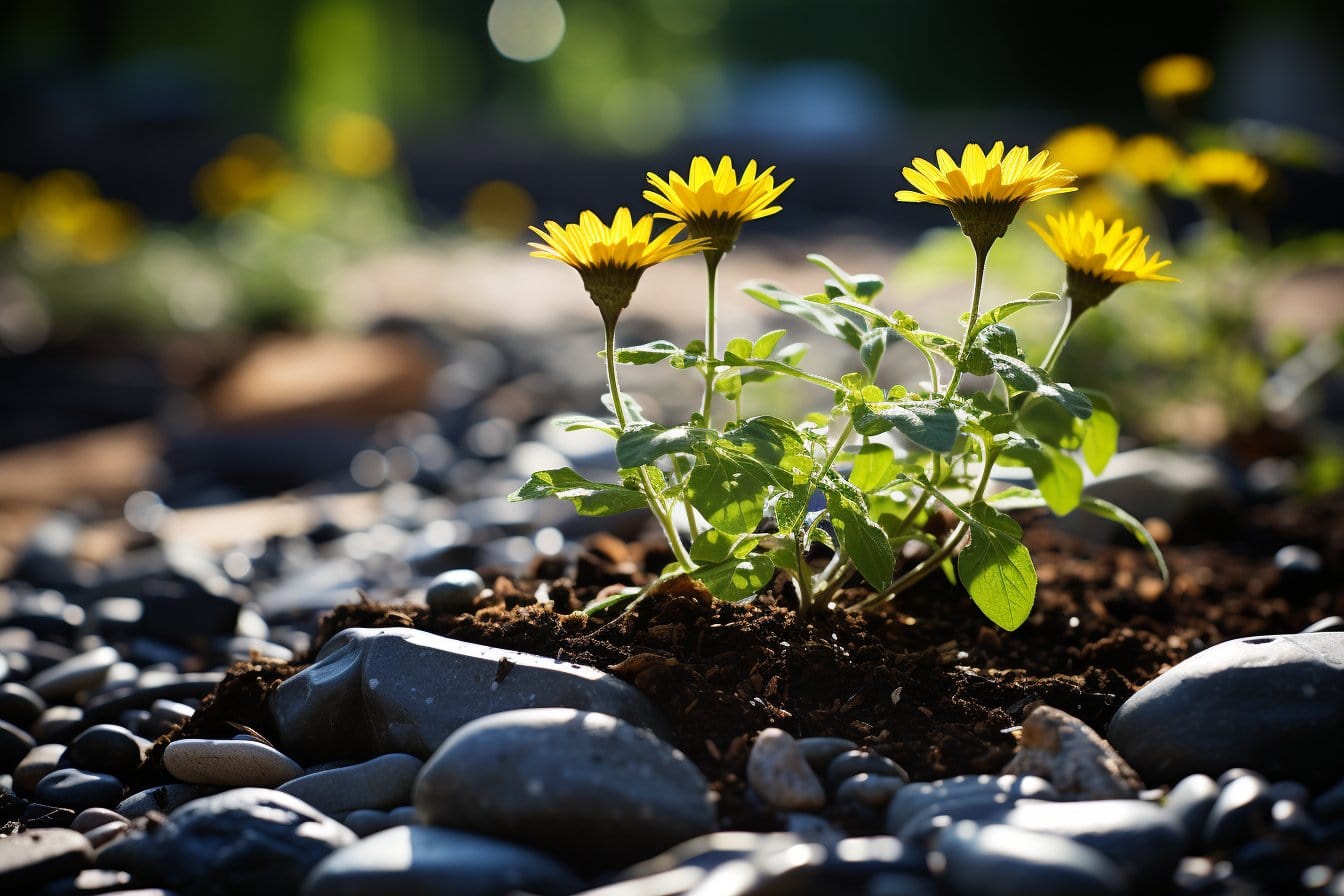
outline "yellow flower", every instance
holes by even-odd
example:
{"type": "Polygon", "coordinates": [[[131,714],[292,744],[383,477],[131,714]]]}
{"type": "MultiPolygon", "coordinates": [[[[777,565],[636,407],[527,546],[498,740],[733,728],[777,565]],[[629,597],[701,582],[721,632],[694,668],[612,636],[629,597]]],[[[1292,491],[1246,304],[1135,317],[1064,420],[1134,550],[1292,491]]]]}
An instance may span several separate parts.
{"type": "Polygon", "coordinates": [[[628,304],[643,272],[654,264],[692,254],[708,247],[708,239],[688,239],[673,244],[672,239],[686,226],[681,223],[671,225],[656,237],[652,237],[653,215],[645,215],[633,224],[630,209],[622,207],[617,210],[610,228],[592,211],[583,211],[579,221],[562,227],[555,221],[545,221],[545,229],[530,227],[544,242],[528,244],[535,249],[531,256],[560,261],[574,268],[580,275],[587,291],[608,325],[613,327],[619,314],[628,304]]]}
{"type": "Polygon", "coordinates": [[[1260,191],[1268,181],[1269,171],[1266,165],[1255,157],[1239,150],[1227,148],[1216,148],[1199,151],[1190,156],[1186,165],[1186,173],[1190,181],[1199,188],[1211,192],[1229,193],[1250,196],[1260,191]]]}
{"type": "Polygon", "coordinates": [[[1146,65],[1140,73],[1140,83],[1145,94],[1152,98],[1167,101],[1177,101],[1199,95],[1208,89],[1213,79],[1213,67],[1208,61],[1198,56],[1187,54],[1176,54],[1160,58],[1146,65]]]}
{"type": "Polygon", "coordinates": [[[1068,209],[1075,213],[1090,211],[1095,217],[1105,219],[1122,218],[1126,216],[1126,209],[1122,199],[1103,183],[1095,182],[1086,184],[1069,197],[1068,209]]]}
{"type": "Polygon", "coordinates": [[[758,174],[756,160],[749,161],[739,180],[729,155],[724,155],[716,171],[705,156],[697,156],[692,161],[688,179],[675,172],[670,172],[666,180],[651,172],[647,174],[648,182],[658,189],[643,191],[644,199],[663,209],[657,216],[683,222],[690,238],[709,238],[711,251],[726,252],[732,249],[745,222],[775,214],[782,209],[774,203],[786,188],[794,182],[792,178],[776,185],[773,176],[774,166],[767,168],[758,174]]]}
{"type": "Polygon", "coordinates": [[[1099,124],[1087,124],[1063,130],[1051,137],[1046,146],[1049,156],[1080,178],[1094,177],[1103,173],[1109,169],[1115,157],[1119,141],[1117,135],[1109,128],[1099,124]]]}
{"type": "Polygon", "coordinates": [[[1018,146],[1005,153],[1001,140],[986,155],[978,144],[970,144],[964,149],[960,166],[944,149],[937,150],[938,167],[921,158],[913,160],[913,168],[903,168],[903,175],[916,190],[901,190],[894,195],[899,200],[945,205],[979,252],[987,251],[990,244],[1005,233],[1022,204],[1048,196],[1073,191],[1074,174],[1049,160],[1045,150],[1030,158],[1026,147],[1018,146]]]}
{"type": "Polygon", "coordinates": [[[352,178],[365,179],[381,174],[392,166],[396,155],[396,143],[392,131],[380,120],[367,114],[343,113],[328,122],[322,136],[322,146],[328,165],[339,173],[352,178]]]}
{"type": "Polygon", "coordinates": [[[1070,212],[1047,216],[1048,231],[1033,222],[1028,223],[1066,266],[1066,288],[1073,303],[1072,314],[1073,318],[1104,300],[1121,285],[1139,280],[1179,282],[1160,272],[1171,264],[1171,260],[1162,260],[1158,251],[1148,258],[1145,250],[1150,238],[1138,226],[1125,230],[1123,221],[1116,219],[1109,226],[1089,210],[1080,215],[1070,212]]]}
{"type": "Polygon", "coordinates": [[[1140,134],[1126,140],[1120,147],[1117,159],[1117,168],[1135,182],[1143,186],[1156,186],[1166,183],[1178,169],[1182,156],[1179,146],[1168,137],[1157,134],[1140,134]]]}

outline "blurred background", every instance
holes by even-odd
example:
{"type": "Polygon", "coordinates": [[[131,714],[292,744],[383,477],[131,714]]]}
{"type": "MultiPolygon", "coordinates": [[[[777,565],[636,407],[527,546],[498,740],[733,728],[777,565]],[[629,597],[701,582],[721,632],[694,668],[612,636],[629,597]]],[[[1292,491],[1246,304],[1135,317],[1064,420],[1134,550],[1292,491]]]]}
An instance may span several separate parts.
{"type": "MultiPolygon", "coordinates": [[[[0,543],[19,556],[54,509],[85,523],[115,508],[119,526],[153,534],[177,510],[237,502],[298,488],[335,493],[405,483],[458,504],[503,495],[527,469],[599,449],[536,434],[555,410],[596,410],[601,378],[593,314],[571,270],[526,256],[527,224],[641,206],[645,171],[685,170],[692,154],[754,158],[795,180],[778,215],[752,224],[724,268],[724,288],[757,276],[809,293],[822,282],[806,251],[891,278],[888,299],[932,328],[954,326],[970,279],[969,249],[939,209],[895,205],[908,160],[972,141],[1047,145],[1085,180],[1087,202],[1146,224],[1165,254],[1184,252],[1183,289],[1134,294],[1129,308],[1078,332],[1083,344],[1061,368],[1080,384],[1115,388],[1126,430],[1144,441],[1214,445],[1272,423],[1298,441],[1237,450],[1288,455],[1322,489],[1344,482],[1344,462],[1333,446],[1340,395],[1318,387],[1337,368],[1344,315],[1341,152],[1344,130],[1344,6],[1334,2],[1224,2],[1204,13],[1155,2],[1106,12],[1103,31],[1074,4],[795,2],[791,0],[239,0],[174,4],[144,0],[9,2],[0,13],[0,99],[7,123],[0,147],[0,416],[0,543]],[[1165,133],[1180,155],[1228,145],[1262,160],[1270,173],[1230,215],[1176,168],[1150,183],[1116,167],[1127,137],[1165,133]],[[1140,82],[1146,65],[1171,54],[1193,54],[1211,65],[1212,81],[1173,95],[1140,82]],[[1234,346],[1212,377],[1200,345],[1234,346]],[[1326,439],[1283,425],[1289,412],[1325,427],[1326,439]],[[1273,379],[1294,358],[1294,380],[1273,379]]],[[[700,322],[703,271],[687,261],[650,274],[623,328],[622,342],[693,337],[700,322]]],[[[1058,264],[1022,226],[990,262],[992,302],[1058,286],[1058,264]]],[[[724,308],[726,335],[759,335],[771,319],[740,296],[724,308]]],[[[677,411],[683,398],[631,373],[648,406],[677,411]]],[[[1032,335],[1043,348],[1054,322],[1046,318],[1032,335]]]]}

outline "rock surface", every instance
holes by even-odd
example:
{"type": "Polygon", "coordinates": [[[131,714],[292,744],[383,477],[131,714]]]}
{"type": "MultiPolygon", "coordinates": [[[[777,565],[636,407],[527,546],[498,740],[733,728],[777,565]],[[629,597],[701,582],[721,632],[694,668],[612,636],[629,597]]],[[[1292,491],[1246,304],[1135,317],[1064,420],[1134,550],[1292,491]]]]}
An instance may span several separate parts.
{"type": "Polygon", "coordinates": [[[1118,710],[1107,731],[1110,742],[1149,784],[1172,783],[1188,775],[1199,773],[1215,776],[1238,766],[1256,770],[1273,780],[1293,779],[1319,790],[1344,777],[1344,714],[1338,708],[1344,704],[1344,631],[1245,638],[1216,645],[1175,666],[1137,692],[1118,710]]]}
{"type": "Polygon", "coordinates": [[[752,747],[747,763],[746,771],[749,787],[772,807],[788,811],[806,811],[822,808],[826,802],[825,790],[817,776],[812,770],[794,738],[779,728],[769,728],[761,731],[752,747]]]}
{"type": "Polygon", "coordinates": [[[507,710],[551,706],[606,713],[658,732],[666,731],[666,723],[652,702],[633,686],[595,669],[513,651],[495,649],[407,629],[346,629],[325,644],[314,664],[284,682],[271,697],[270,709],[286,752],[309,763],[331,758],[365,758],[399,752],[426,758],[459,727],[480,717],[507,710]]]}
{"type": "Polygon", "coordinates": [[[1127,889],[1120,871],[1102,853],[1062,837],[995,824],[980,826],[970,822],[962,822],[951,827],[939,838],[935,853],[930,856],[930,866],[951,896],[1098,896],[1125,896],[1127,889]]]}
{"type": "Polygon", "coordinates": [[[164,768],[175,778],[182,783],[227,787],[251,787],[274,788],[303,774],[303,767],[268,744],[243,739],[221,740],[203,739],[183,739],[169,743],[163,753],[164,768]]]}
{"type": "Polygon", "coordinates": [[[408,754],[388,754],[362,763],[303,775],[280,785],[277,789],[303,800],[318,810],[335,817],[358,810],[387,810],[410,804],[414,783],[424,761],[408,754]]]}
{"type": "Polygon", "coordinates": [[[1035,775],[1050,781],[1062,798],[1073,800],[1123,799],[1135,796],[1142,788],[1142,781],[1117,753],[1087,725],[1071,715],[1053,707],[1042,705],[1033,710],[1023,722],[1016,754],[1003,769],[1004,774],[1035,775]]]}
{"type": "Polygon", "coordinates": [[[93,864],[93,851],[87,839],[78,832],[61,829],[45,829],[19,833],[0,838],[0,892],[15,895],[34,891],[46,882],[73,875],[93,864]]]}

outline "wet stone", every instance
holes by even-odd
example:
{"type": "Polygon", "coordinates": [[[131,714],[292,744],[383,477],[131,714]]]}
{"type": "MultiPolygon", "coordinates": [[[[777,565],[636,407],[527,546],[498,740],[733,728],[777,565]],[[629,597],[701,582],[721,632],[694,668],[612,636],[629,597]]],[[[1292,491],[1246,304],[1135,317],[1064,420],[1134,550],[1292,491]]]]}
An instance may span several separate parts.
{"type": "Polygon", "coordinates": [[[92,772],[102,772],[119,777],[129,776],[142,763],[151,743],[119,725],[102,724],[93,726],[83,731],[72,740],[62,759],[62,765],[92,772]]]}
{"type": "Polygon", "coordinates": [[[93,863],[93,851],[87,839],[78,832],[58,828],[23,832],[0,838],[0,892],[16,894],[31,892],[47,882],[74,875],[93,863]]]}
{"type": "Polygon", "coordinates": [[[820,781],[810,767],[793,737],[779,728],[769,728],[760,732],[749,754],[746,770],[748,783],[752,790],[772,807],[787,811],[820,809],[826,802],[826,793],[820,781]]]}
{"type": "Polygon", "coordinates": [[[43,777],[34,790],[34,799],[45,804],[79,811],[93,807],[109,808],[117,805],[122,798],[124,787],[118,779],[110,775],[86,772],[71,768],[58,768],[43,777]]]}
{"type": "Polygon", "coordinates": [[[402,896],[438,896],[443,893],[476,894],[536,893],[540,896],[562,896],[579,890],[583,883],[574,873],[551,857],[516,844],[461,831],[421,826],[399,826],[376,833],[329,855],[314,868],[303,885],[302,896],[381,896],[392,892],[402,896]]]}
{"type": "Polygon", "coordinates": [[[1078,896],[1085,893],[1100,896],[1126,896],[1124,878],[1112,862],[1095,850],[1059,836],[995,824],[983,826],[964,822],[952,826],[939,837],[929,863],[934,875],[951,896],[1078,896]]]}
{"type": "Polygon", "coordinates": [[[449,737],[427,762],[415,786],[414,802],[420,818],[428,823],[506,837],[515,842],[568,851],[596,863],[629,863],[715,828],[716,815],[706,780],[685,756],[647,731],[605,714],[544,707],[499,713],[468,723],[449,737]]]}
{"type": "Polygon", "coordinates": [[[425,762],[408,754],[388,754],[363,763],[302,775],[280,785],[277,789],[301,799],[318,810],[334,817],[362,809],[388,810],[410,803],[416,777],[425,762]]]}
{"type": "Polygon", "coordinates": [[[897,778],[905,782],[909,782],[909,776],[899,764],[887,757],[863,750],[851,750],[836,755],[828,764],[826,770],[826,780],[829,787],[833,789],[846,779],[861,773],[897,778]]]}
{"type": "Polygon", "coordinates": [[[303,774],[303,768],[283,753],[265,744],[251,740],[183,739],[169,743],[163,753],[164,768],[176,779],[184,783],[226,787],[276,787],[303,774]]]}
{"type": "Polygon", "coordinates": [[[478,573],[470,569],[455,569],[441,573],[432,580],[426,591],[426,600],[432,612],[444,614],[455,614],[472,612],[474,608],[473,602],[485,588],[485,583],[478,573]]]}

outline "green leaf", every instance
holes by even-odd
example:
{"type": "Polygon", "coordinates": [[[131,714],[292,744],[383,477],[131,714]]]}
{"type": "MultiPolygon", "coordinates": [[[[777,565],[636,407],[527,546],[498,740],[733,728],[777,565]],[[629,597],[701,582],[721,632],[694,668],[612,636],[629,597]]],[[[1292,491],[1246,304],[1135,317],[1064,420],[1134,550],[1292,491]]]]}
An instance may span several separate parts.
{"type": "Polygon", "coordinates": [[[1004,511],[1012,511],[1041,508],[1046,506],[1045,500],[1036,489],[1029,489],[1018,486],[1010,486],[986,498],[987,502],[1004,511]]]}
{"type": "Polygon", "coordinates": [[[873,274],[865,274],[851,275],[826,256],[814,253],[807,256],[807,260],[821,267],[832,275],[838,288],[845,294],[860,300],[868,304],[886,286],[883,278],[873,274]]]}
{"type": "Polygon", "coordinates": [[[865,493],[875,491],[892,481],[899,469],[893,450],[884,444],[870,443],[861,447],[855,458],[850,474],[850,481],[859,489],[865,493]]]}
{"type": "Polygon", "coordinates": [[[863,495],[849,483],[836,479],[823,486],[827,499],[827,508],[838,542],[867,581],[879,590],[890,584],[894,569],[894,552],[885,530],[869,517],[863,495]]]}
{"type": "Polygon", "coordinates": [[[733,547],[738,541],[727,534],[711,528],[700,533],[695,539],[690,547],[690,558],[698,564],[716,563],[728,558],[733,552],[733,547]]]}
{"type": "Polygon", "coordinates": [[[772,480],[762,464],[728,451],[711,449],[700,452],[698,461],[686,479],[686,495],[696,509],[716,528],[733,535],[743,535],[753,532],[763,517],[765,503],[772,480]]]}
{"type": "Polygon", "coordinates": [[[809,481],[800,484],[793,489],[780,494],[774,502],[774,511],[777,528],[781,534],[791,533],[799,527],[804,519],[814,489],[809,481]]]}
{"type": "Polygon", "coordinates": [[[638,598],[644,592],[643,588],[631,586],[623,589],[608,597],[592,601],[585,605],[581,612],[586,616],[592,616],[638,598]]]}
{"type": "MultiPolygon", "coordinates": [[[[625,411],[627,419],[631,425],[648,422],[644,416],[642,407],[628,394],[623,392],[621,396],[622,400],[622,405],[625,411]]],[[[615,415],[615,403],[610,392],[605,392],[601,397],[602,404],[615,415]]]]}
{"type": "Polygon", "coordinates": [[[730,371],[725,373],[720,373],[714,383],[714,391],[722,395],[730,401],[735,401],[741,394],[743,382],[743,376],[738,371],[730,371]]]}
{"type": "Polygon", "coordinates": [[[1061,298],[1058,294],[1043,291],[1035,293],[1026,299],[1007,302],[986,312],[979,317],[972,331],[972,337],[987,326],[999,323],[1013,314],[1028,307],[1058,302],[1061,298]]]}
{"type": "Polygon", "coordinates": [[[769,357],[783,336],[788,332],[784,329],[777,329],[761,335],[752,345],[750,355],[754,358],[765,358],[769,357]]]}
{"type": "Polygon", "coordinates": [[[628,430],[618,437],[616,448],[617,461],[622,469],[632,469],[649,464],[661,457],[674,453],[689,453],[698,445],[718,436],[713,430],[687,426],[680,426],[669,429],[657,424],[649,424],[628,430]]]}
{"type": "Polygon", "coordinates": [[[1058,405],[1049,401],[1029,398],[1019,412],[1019,419],[1026,432],[1043,442],[1065,450],[1076,450],[1082,446],[1078,434],[1078,420],[1058,405]]]}
{"type": "Polygon", "coordinates": [[[1006,455],[1024,463],[1032,470],[1038,490],[1053,513],[1058,516],[1067,515],[1079,506],[1083,485],[1083,476],[1081,468],[1073,458],[1058,449],[1048,445],[1029,446],[1020,444],[1005,450],[1006,455]]]}
{"type": "Polygon", "coordinates": [[[1009,631],[1017,629],[1029,616],[1035,597],[1037,578],[1029,552],[1020,540],[1022,530],[1011,518],[982,502],[978,502],[965,509],[973,521],[971,543],[959,554],[956,565],[959,576],[975,603],[992,622],[1009,631]]]}
{"type": "Polygon", "coordinates": [[[617,348],[616,353],[616,362],[622,364],[643,365],[654,364],[683,354],[682,349],[667,340],[658,340],[636,346],[617,348]]]}
{"type": "Polygon", "coordinates": [[[727,430],[723,435],[724,439],[744,452],[767,464],[778,466],[786,456],[799,453],[803,447],[803,440],[791,423],[780,418],[767,415],[761,415],[747,420],[727,430]]]}
{"type": "Polygon", "coordinates": [[[728,341],[724,350],[740,356],[748,356],[752,354],[753,350],[753,343],[749,340],[742,337],[734,337],[728,341]]]}
{"type": "Polygon", "coordinates": [[[734,353],[726,352],[723,360],[724,364],[731,367],[743,367],[756,368],[777,374],[781,374],[812,383],[832,391],[841,389],[840,383],[827,378],[809,373],[783,361],[771,359],[757,359],[745,358],[734,353]]]}
{"type": "Polygon", "coordinates": [[[851,319],[839,311],[763,282],[754,282],[743,286],[744,293],[769,307],[796,317],[810,324],[819,330],[841,340],[858,350],[862,340],[862,331],[851,319]]]}
{"type": "Polygon", "coordinates": [[[731,557],[719,562],[699,567],[690,573],[691,577],[704,584],[715,597],[730,602],[736,602],[752,596],[769,584],[775,573],[775,564],[768,555],[754,554],[744,558],[731,557]]]}
{"type": "Polygon", "coordinates": [[[1044,370],[1032,366],[1020,357],[1015,332],[1002,324],[993,324],[984,328],[975,343],[975,348],[987,355],[993,371],[1009,386],[1021,392],[1031,393],[1054,402],[1062,407],[1075,417],[1085,419],[1091,415],[1092,406],[1085,395],[1068,384],[1053,382],[1044,370]]]}
{"type": "Polygon", "coordinates": [[[1083,510],[1097,516],[1120,524],[1150,551],[1158,567],[1164,583],[1170,583],[1169,571],[1160,548],[1141,522],[1127,512],[1108,501],[1091,496],[1085,496],[1080,504],[1083,510]]]}
{"type": "Polygon", "coordinates": [[[1116,452],[1118,446],[1119,424],[1110,401],[1104,394],[1090,390],[1082,390],[1092,403],[1093,415],[1081,424],[1083,430],[1081,447],[1084,460],[1093,474],[1100,475],[1116,452]]]}
{"type": "Polygon", "coordinates": [[[959,422],[955,411],[935,400],[913,400],[889,403],[860,404],[853,413],[854,428],[862,435],[872,436],[895,428],[916,445],[937,452],[948,452],[954,448],[959,431],[959,422]]]}
{"type": "Polygon", "coordinates": [[[611,421],[580,414],[557,416],[551,420],[553,425],[568,432],[582,430],[597,430],[613,436],[618,436],[620,432],[619,428],[611,421]]]}
{"type": "Polygon", "coordinates": [[[865,333],[859,352],[860,360],[868,374],[870,380],[876,379],[877,369],[881,362],[886,350],[888,332],[888,328],[882,327],[877,327],[865,333]]]}
{"type": "Polygon", "coordinates": [[[510,501],[530,500],[547,497],[553,497],[571,501],[580,514],[591,516],[604,516],[647,507],[643,493],[621,485],[590,481],[568,467],[534,472],[526,484],[508,497],[510,501]]]}

